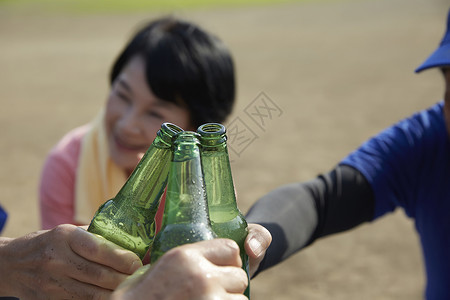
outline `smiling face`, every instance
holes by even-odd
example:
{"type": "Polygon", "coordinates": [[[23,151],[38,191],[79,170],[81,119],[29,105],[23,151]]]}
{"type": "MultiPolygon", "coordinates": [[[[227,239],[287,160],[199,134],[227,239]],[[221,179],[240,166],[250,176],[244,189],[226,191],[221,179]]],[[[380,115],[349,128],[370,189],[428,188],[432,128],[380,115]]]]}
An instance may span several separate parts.
{"type": "Polygon", "coordinates": [[[163,122],[168,122],[173,123],[186,130],[192,130],[190,119],[190,114],[187,108],[178,105],[174,103],[165,101],[155,96],[152,92],[147,84],[145,74],[145,65],[144,61],[141,57],[137,56],[130,60],[117,77],[113,83],[107,100],[105,121],[111,159],[129,174],[135,167],[153,141],[163,122]]]}

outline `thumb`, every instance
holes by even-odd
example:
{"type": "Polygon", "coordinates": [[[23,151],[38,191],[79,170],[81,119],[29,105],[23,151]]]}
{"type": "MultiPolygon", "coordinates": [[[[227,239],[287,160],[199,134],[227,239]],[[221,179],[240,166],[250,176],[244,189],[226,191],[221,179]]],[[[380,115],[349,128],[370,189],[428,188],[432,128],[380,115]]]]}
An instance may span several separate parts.
{"type": "Polygon", "coordinates": [[[271,245],[272,237],[269,231],[264,227],[258,224],[249,223],[248,226],[249,232],[246,239],[245,246],[246,252],[249,257],[249,265],[250,277],[255,273],[264,257],[267,249],[271,245]]]}

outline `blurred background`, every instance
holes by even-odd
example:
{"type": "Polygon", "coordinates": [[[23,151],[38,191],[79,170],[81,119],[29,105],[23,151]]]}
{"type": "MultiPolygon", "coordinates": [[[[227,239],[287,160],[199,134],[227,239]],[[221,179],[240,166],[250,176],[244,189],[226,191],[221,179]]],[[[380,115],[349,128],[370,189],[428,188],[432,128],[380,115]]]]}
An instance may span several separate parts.
{"type": "MultiPolygon", "coordinates": [[[[445,29],[448,4],[446,0],[352,0],[302,1],[250,0],[209,2],[205,0],[175,1],[148,1],[140,0],[120,1],[0,0],[0,203],[10,214],[3,236],[16,237],[39,229],[37,197],[38,181],[44,160],[51,147],[68,131],[91,120],[104,103],[108,89],[108,75],[112,61],[141,22],[166,14],[173,14],[195,22],[219,36],[233,51],[237,72],[237,104],[228,122],[233,172],[240,209],[245,213],[254,201],[272,189],[282,184],[309,179],[332,168],[341,159],[365,140],[396,121],[443,98],[444,83],[439,72],[433,69],[418,75],[412,71],[438,46],[445,29]],[[233,135],[244,128],[245,138],[233,135]]],[[[424,280],[422,260],[414,225],[401,210],[349,232],[324,239],[279,265],[261,274],[252,281],[252,299],[409,299],[422,299],[424,280]]]]}

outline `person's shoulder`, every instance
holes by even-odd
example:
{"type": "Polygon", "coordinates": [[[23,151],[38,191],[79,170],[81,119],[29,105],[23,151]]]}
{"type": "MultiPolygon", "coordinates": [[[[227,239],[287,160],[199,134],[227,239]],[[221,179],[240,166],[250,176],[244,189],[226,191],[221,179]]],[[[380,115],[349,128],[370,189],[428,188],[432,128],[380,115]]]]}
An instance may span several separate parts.
{"type": "Polygon", "coordinates": [[[384,129],[364,142],[361,146],[350,154],[344,161],[349,157],[366,158],[369,162],[375,159],[377,160],[401,162],[403,160],[410,161],[414,158],[426,155],[432,149],[437,149],[442,146],[442,138],[446,138],[446,131],[445,122],[442,109],[442,103],[439,102],[431,106],[415,113],[399,121],[384,129]]]}
{"type": "Polygon", "coordinates": [[[442,100],[432,105],[413,114],[410,118],[414,118],[421,117],[425,116],[439,119],[443,119],[444,101],[442,100]]]}
{"type": "Polygon", "coordinates": [[[442,135],[446,137],[447,136],[443,108],[444,102],[440,101],[429,107],[415,113],[409,117],[402,120],[396,124],[405,131],[411,132],[417,135],[422,138],[434,136],[440,138],[442,135]]]}
{"type": "Polygon", "coordinates": [[[79,150],[81,143],[81,141],[84,136],[89,129],[90,126],[91,125],[87,124],[73,129],[64,135],[61,139],[55,146],[52,151],[67,151],[74,150],[74,148],[78,148],[79,150]]]}
{"type": "Polygon", "coordinates": [[[72,165],[77,163],[79,155],[81,150],[81,146],[82,140],[86,133],[89,129],[91,125],[87,124],[73,129],[64,135],[61,139],[52,149],[49,154],[48,159],[51,160],[64,161],[69,163],[72,165]]]}
{"type": "Polygon", "coordinates": [[[444,114],[444,101],[442,100],[433,105],[419,113],[430,118],[431,118],[432,121],[436,122],[441,123],[441,125],[445,123],[444,114]]]}

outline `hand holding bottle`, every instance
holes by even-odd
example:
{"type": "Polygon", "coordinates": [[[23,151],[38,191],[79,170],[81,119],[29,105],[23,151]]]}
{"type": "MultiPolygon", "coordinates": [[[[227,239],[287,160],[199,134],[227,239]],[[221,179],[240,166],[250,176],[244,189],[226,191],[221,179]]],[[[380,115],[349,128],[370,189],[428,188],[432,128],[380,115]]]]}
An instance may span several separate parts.
{"type": "Polygon", "coordinates": [[[60,225],[51,230],[38,231],[19,238],[0,238],[0,296],[13,296],[25,299],[108,299],[111,293],[127,276],[131,274],[142,265],[140,259],[132,252],[125,250],[101,237],[89,233],[82,229],[72,225],[60,225]]]}
{"type": "Polygon", "coordinates": [[[160,257],[153,266],[147,265],[139,270],[121,285],[113,294],[112,300],[126,300],[130,299],[155,300],[227,299],[242,300],[247,298],[242,294],[248,283],[246,274],[242,267],[238,246],[234,241],[226,239],[213,239],[185,245],[173,248],[160,257]]]}

